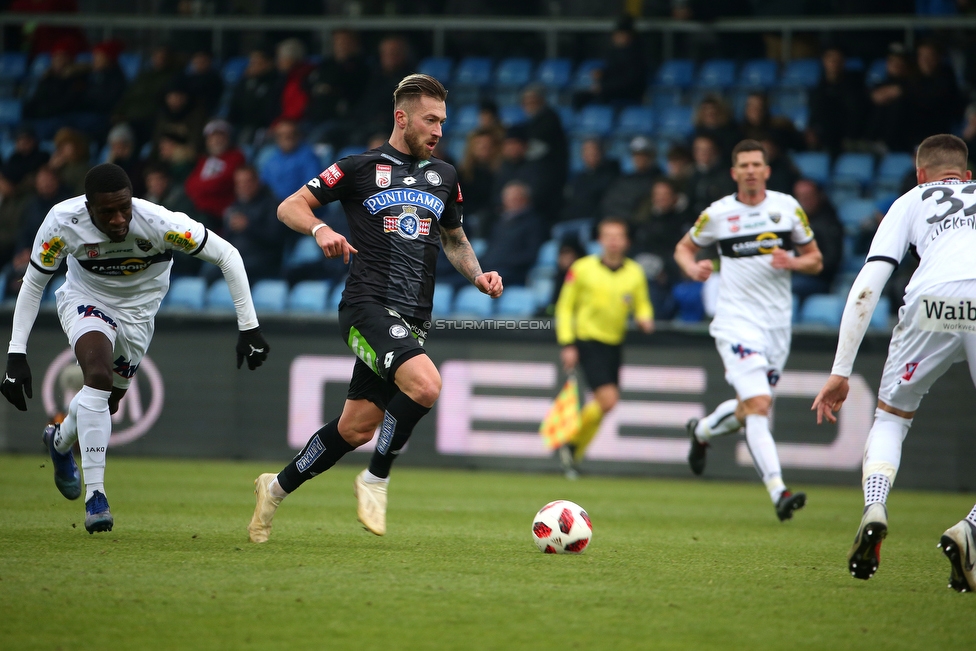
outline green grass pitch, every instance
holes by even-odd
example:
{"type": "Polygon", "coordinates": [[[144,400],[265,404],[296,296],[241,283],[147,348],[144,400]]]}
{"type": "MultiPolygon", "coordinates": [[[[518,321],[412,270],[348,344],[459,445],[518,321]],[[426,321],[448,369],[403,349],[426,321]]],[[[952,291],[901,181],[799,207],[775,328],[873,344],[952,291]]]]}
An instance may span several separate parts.
{"type": "Polygon", "coordinates": [[[761,484],[586,477],[572,484],[555,475],[394,469],[387,536],[377,539],[357,524],[351,483],[358,467],[344,464],[307,484],[280,507],[269,544],[249,544],[245,529],[253,508],[252,481],[259,472],[277,470],[276,464],[155,460],[112,458],[108,466],[108,496],[117,521],[114,532],[90,536],[83,529],[83,503],[64,501],[53,486],[50,461],[40,456],[0,456],[0,649],[317,649],[581,650],[586,649],[954,649],[971,647],[976,633],[976,596],[947,589],[949,565],[936,547],[940,534],[970,510],[975,496],[895,490],[890,498],[891,528],[878,574],[867,583],[850,578],[844,560],[859,520],[861,497],[858,488],[807,487],[808,505],[790,522],[779,524],[761,484]],[[584,505],[594,521],[594,541],[582,556],[544,556],[533,545],[529,528],[535,511],[552,499],[569,499],[584,505]]]}

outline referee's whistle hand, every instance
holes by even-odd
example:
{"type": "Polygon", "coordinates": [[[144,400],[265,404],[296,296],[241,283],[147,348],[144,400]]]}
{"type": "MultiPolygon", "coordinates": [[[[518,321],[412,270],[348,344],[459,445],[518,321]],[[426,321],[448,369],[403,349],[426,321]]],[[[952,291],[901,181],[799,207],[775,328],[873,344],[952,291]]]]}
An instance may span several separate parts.
{"type": "Polygon", "coordinates": [[[474,284],[481,292],[486,294],[493,298],[498,298],[503,293],[503,285],[501,276],[496,271],[488,271],[474,278],[474,284]]]}

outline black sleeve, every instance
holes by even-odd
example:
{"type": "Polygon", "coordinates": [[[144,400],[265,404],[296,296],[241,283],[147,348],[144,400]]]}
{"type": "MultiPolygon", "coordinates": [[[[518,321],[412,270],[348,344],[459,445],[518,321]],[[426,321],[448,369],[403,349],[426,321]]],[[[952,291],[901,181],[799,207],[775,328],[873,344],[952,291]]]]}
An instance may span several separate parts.
{"type": "Polygon", "coordinates": [[[455,168],[450,168],[454,173],[453,189],[450,193],[440,223],[441,228],[450,229],[454,229],[460,227],[463,221],[463,197],[458,177],[455,168]]]}
{"type": "Polygon", "coordinates": [[[354,161],[349,157],[334,163],[308,182],[305,186],[322,205],[345,198],[355,189],[355,172],[357,168],[354,161]]]}

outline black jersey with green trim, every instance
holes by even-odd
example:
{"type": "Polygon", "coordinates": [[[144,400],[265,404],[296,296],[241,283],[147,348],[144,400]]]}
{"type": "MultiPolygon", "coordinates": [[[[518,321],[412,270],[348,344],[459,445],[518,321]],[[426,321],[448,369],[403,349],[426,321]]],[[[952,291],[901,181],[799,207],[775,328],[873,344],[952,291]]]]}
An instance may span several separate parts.
{"type": "Polygon", "coordinates": [[[343,294],[343,301],[351,304],[374,301],[414,318],[429,320],[431,315],[436,263],[440,246],[440,228],[456,229],[462,222],[462,196],[455,167],[439,159],[421,160],[398,151],[387,142],[378,148],[337,161],[305,185],[321,204],[340,200],[347,218],[351,234],[351,243],[359,252],[353,256],[350,273],[343,294]]]}

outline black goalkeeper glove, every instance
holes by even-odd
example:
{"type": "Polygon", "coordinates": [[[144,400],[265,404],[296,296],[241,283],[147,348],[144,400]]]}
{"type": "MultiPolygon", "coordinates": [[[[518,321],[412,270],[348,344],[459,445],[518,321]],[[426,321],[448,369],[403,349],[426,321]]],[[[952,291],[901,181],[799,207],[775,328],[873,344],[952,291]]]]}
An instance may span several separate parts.
{"type": "Polygon", "coordinates": [[[237,360],[237,368],[240,369],[244,360],[246,359],[249,370],[253,370],[261,365],[267,359],[270,347],[263,337],[259,328],[239,332],[239,338],[236,346],[237,360]]]}
{"type": "Polygon", "coordinates": [[[21,411],[28,411],[24,393],[27,398],[32,398],[32,380],[31,371],[26,358],[26,354],[18,353],[8,353],[6,373],[0,386],[0,391],[8,401],[21,411]]]}

